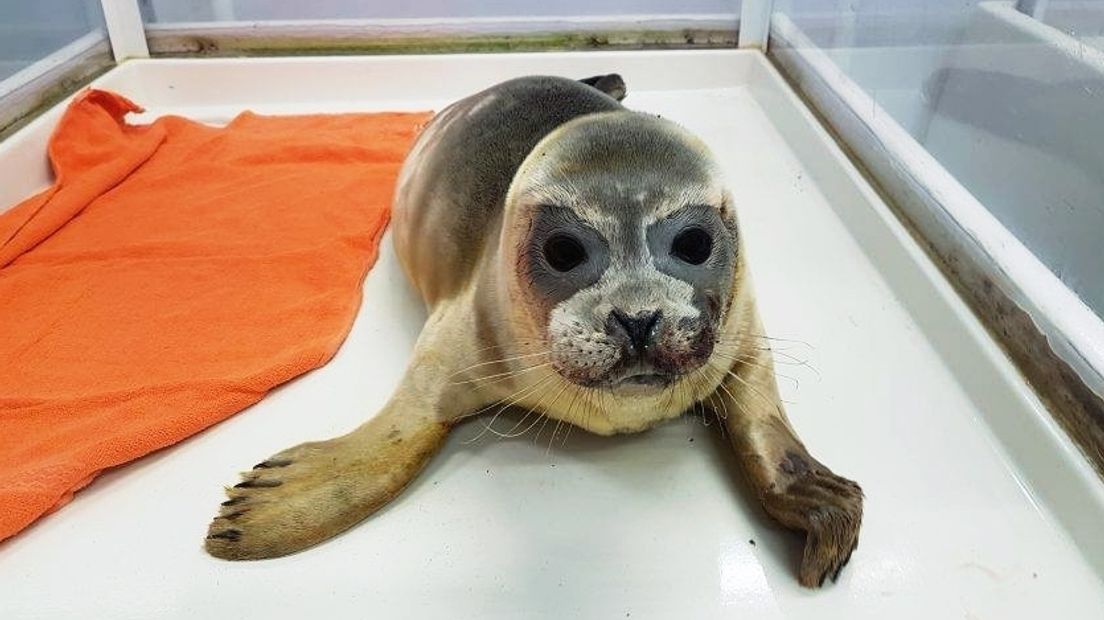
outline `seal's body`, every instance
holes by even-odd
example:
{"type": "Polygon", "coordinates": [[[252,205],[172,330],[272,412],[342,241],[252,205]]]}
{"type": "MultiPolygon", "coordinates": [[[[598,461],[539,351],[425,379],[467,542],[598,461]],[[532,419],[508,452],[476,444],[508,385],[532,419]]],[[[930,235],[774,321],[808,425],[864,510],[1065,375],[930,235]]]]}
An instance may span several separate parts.
{"type": "Polygon", "coordinates": [[[334,440],[304,444],[278,454],[245,475],[210,527],[206,548],[217,557],[244,559],[283,555],[320,542],[355,524],[394,497],[439,449],[454,422],[466,416],[516,406],[528,412],[507,434],[521,434],[548,417],[601,434],[638,431],[680,414],[697,403],[709,406],[721,419],[766,510],[785,525],[808,533],[800,580],[811,587],[838,573],[856,544],[862,508],[859,486],[835,475],[809,455],[786,420],[777,394],[770,351],[757,315],[735,214],[719,170],[703,143],[674,124],[621,107],[624,85],[618,76],[601,76],[580,82],[552,76],[510,80],[454,104],[435,117],[416,142],[404,166],[395,199],[393,234],[402,266],[431,312],[403,382],[383,411],[352,433],[334,440]]]}

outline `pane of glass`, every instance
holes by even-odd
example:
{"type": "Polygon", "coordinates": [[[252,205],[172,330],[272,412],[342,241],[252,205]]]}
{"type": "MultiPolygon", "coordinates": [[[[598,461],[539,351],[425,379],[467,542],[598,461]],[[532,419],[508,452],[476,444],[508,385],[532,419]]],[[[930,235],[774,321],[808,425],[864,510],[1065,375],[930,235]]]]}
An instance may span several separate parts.
{"type": "Polygon", "coordinates": [[[1104,51],[1104,0],[1024,0],[1019,3],[1020,11],[1038,19],[1044,23],[1057,29],[1081,43],[1104,51]]]}
{"type": "Polygon", "coordinates": [[[6,90],[2,82],[39,61],[69,46],[81,47],[83,37],[93,36],[103,39],[104,24],[101,6],[99,0],[38,0],[34,1],[0,1],[0,94],[6,90]]]}
{"type": "Polygon", "coordinates": [[[853,81],[874,99],[867,115],[888,114],[932,154],[966,188],[1099,315],[1104,315],[1104,282],[1100,246],[1104,238],[1104,55],[1099,48],[1104,24],[1104,1],[1020,0],[1016,2],[945,0],[774,0],[774,23],[794,25],[839,68],[842,78],[853,81]]]}
{"type": "Polygon", "coordinates": [[[557,2],[506,0],[425,0],[417,2],[366,2],[355,0],[314,0],[309,2],[301,0],[139,0],[146,23],[335,19],[542,17],[556,16],[738,14],[741,0],[568,0],[557,2]]]}

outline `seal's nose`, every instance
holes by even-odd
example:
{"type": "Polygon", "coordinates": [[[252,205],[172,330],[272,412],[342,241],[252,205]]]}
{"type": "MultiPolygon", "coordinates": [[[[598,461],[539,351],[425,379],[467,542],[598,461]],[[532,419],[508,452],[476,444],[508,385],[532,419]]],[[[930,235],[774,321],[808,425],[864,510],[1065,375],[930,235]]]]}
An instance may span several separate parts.
{"type": "Polygon", "coordinates": [[[610,314],[609,326],[615,331],[620,331],[627,337],[630,347],[638,354],[643,354],[653,343],[661,316],[660,311],[647,311],[631,316],[618,309],[613,309],[610,314]]]}

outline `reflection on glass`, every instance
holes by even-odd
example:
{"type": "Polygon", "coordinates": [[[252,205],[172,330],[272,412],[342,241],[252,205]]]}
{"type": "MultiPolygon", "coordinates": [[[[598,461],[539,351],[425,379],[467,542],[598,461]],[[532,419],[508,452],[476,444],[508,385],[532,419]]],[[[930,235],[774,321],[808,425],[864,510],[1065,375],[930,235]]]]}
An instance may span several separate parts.
{"type": "Polygon", "coordinates": [[[1020,0],[1017,8],[1026,15],[1030,16],[1072,38],[1082,45],[1086,45],[1104,51],[1104,0],[1020,0]]]}
{"type": "Polygon", "coordinates": [[[99,0],[38,0],[34,1],[0,1],[0,93],[5,92],[4,81],[50,55],[68,46],[76,44],[84,37],[91,34],[102,36],[103,20],[101,6],[99,0]]]}
{"type": "Polygon", "coordinates": [[[1046,265],[1100,315],[1104,315],[1104,274],[1099,247],[1104,238],[1104,47],[1100,48],[1104,26],[1104,0],[1035,2],[939,0],[775,0],[775,18],[789,21],[841,69],[840,78],[852,80],[877,103],[866,114],[888,114],[919,142],[1046,265]]]}

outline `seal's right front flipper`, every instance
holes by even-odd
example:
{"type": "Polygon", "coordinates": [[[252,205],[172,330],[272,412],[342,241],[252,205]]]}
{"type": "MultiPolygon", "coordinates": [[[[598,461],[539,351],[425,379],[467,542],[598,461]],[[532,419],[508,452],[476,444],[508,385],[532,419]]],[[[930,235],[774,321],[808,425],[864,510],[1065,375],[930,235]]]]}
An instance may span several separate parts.
{"type": "Polygon", "coordinates": [[[229,496],[210,525],[205,543],[207,551],[216,557],[233,560],[262,559],[294,553],[324,541],[356,525],[398,496],[441,448],[454,421],[466,411],[467,396],[449,393],[453,388],[440,378],[449,376],[456,361],[450,359],[449,352],[469,349],[448,340],[464,337],[465,330],[448,328],[449,323],[437,315],[430,319],[418,343],[412,361],[398,389],[382,411],[351,433],[328,441],[306,443],[278,453],[242,475],[243,481],[226,490],[229,496]]]}
{"type": "Polygon", "coordinates": [[[206,542],[206,550],[216,557],[233,560],[258,559],[282,556],[313,546],[347,530],[385,505],[400,493],[441,447],[449,429],[447,424],[422,418],[414,422],[402,406],[390,405],[373,419],[352,433],[329,441],[305,443],[276,454],[243,475],[243,481],[227,490],[228,499],[210,525],[206,542]]]}

